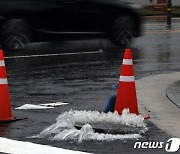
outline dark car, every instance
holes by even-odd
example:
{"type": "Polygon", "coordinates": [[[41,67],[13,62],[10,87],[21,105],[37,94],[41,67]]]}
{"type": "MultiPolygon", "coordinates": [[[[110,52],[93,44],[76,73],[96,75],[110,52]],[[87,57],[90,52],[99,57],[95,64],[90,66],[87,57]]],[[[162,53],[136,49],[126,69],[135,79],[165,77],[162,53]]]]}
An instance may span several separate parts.
{"type": "MultiPolygon", "coordinates": [[[[30,42],[34,41],[39,37],[36,37],[38,32],[38,34],[42,33],[55,36],[59,35],[63,38],[68,37],[73,37],[76,35],[84,35],[85,37],[89,35],[104,35],[112,39],[115,44],[120,45],[127,45],[131,41],[133,37],[136,37],[140,35],[140,29],[141,22],[140,13],[140,9],[135,5],[131,3],[126,0],[63,0],[0,0],[0,36],[1,42],[3,46],[9,49],[19,49],[23,48],[30,42]]],[[[45,39],[46,35],[42,35],[41,39],[45,39]]],[[[56,38],[51,36],[50,39],[56,38]]]]}

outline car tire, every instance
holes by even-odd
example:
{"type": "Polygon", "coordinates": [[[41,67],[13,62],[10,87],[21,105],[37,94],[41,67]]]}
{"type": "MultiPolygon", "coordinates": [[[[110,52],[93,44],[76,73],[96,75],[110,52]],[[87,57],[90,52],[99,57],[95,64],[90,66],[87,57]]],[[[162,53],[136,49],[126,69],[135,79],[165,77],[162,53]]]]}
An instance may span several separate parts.
{"type": "Polygon", "coordinates": [[[30,42],[32,37],[32,33],[31,28],[27,21],[22,19],[11,19],[7,21],[3,24],[3,25],[1,29],[1,40],[3,47],[9,49],[9,50],[13,50],[22,49],[26,47],[29,42],[30,42]]]}
{"type": "Polygon", "coordinates": [[[111,33],[113,42],[117,45],[122,46],[127,46],[133,39],[136,34],[135,29],[135,19],[130,16],[121,16],[117,18],[113,21],[111,33]]]}

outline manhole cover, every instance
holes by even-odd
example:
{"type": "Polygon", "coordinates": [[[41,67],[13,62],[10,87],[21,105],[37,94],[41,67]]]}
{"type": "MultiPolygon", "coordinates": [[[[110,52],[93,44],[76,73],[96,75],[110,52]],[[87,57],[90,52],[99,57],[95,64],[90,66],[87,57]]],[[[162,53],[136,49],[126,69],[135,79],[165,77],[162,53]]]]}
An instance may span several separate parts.
{"type": "MultiPolygon", "coordinates": [[[[142,128],[129,126],[128,125],[112,124],[108,123],[110,124],[106,123],[90,123],[90,124],[95,131],[96,132],[100,133],[117,134],[132,134],[139,133],[137,134],[141,133],[142,128]]],[[[85,124],[76,124],[75,127],[80,130],[83,126],[85,124]]]]}

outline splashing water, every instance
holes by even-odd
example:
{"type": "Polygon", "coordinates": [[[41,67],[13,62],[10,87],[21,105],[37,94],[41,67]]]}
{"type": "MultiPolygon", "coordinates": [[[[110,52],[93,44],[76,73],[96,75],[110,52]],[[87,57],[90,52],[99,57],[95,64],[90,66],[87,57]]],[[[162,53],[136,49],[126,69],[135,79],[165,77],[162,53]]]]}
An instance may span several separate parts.
{"type": "Polygon", "coordinates": [[[111,134],[99,133],[95,132],[90,124],[91,123],[96,123],[113,124],[126,125],[134,127],[141,127],[144,134],[147,130],[147,128],[144,122],[144,118],[140,115],[132,114],[129,113],[129,109],[124,109],[121,116],[116,112],[112,113],[111,112],[107,113],[107,114],[103,112],[101,113],[97,111],[83,111],[71,110],[62,114],[60,114],[56,120],[56,123],[50,126],[44,130],[38,135],[33,137],[42,138],[47,138],[53,140],[74,140],[80,142],[84,140],[99,140],[104,141],[121,139],[135,139],[143,137],[139,134],[117,134],[115,135],[111,134]],[[79,124],[83,124],[83,126],[79,131],[74,125],[78,123],[79,124]]]}

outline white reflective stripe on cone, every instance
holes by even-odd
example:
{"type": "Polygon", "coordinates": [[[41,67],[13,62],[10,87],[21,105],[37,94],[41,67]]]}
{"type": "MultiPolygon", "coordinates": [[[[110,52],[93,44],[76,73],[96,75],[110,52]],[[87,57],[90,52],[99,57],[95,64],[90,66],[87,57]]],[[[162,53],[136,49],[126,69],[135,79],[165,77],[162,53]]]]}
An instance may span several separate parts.
{"type": "Polygon", "coordinates": [[[133,63],[132,59],[123,59],[123,65],[133,65],[133,63]]]}
{"type": "Polygon", "coordinates": [[[0,78],[0,85],[3,84],[8,84],[7,78],[3,78],[5,79],[0,78]]]}
{"type": "Polygon", "coordinates": [[[0,60],[0,66],[5,66],[5,64],[4,60],[0,60]]]}
{"type": "Polygon", "coordinates": [[[122,76],[120,75],[119,81],[126,82],[134,82],[135,80],[134,76],[122,76]]]}

